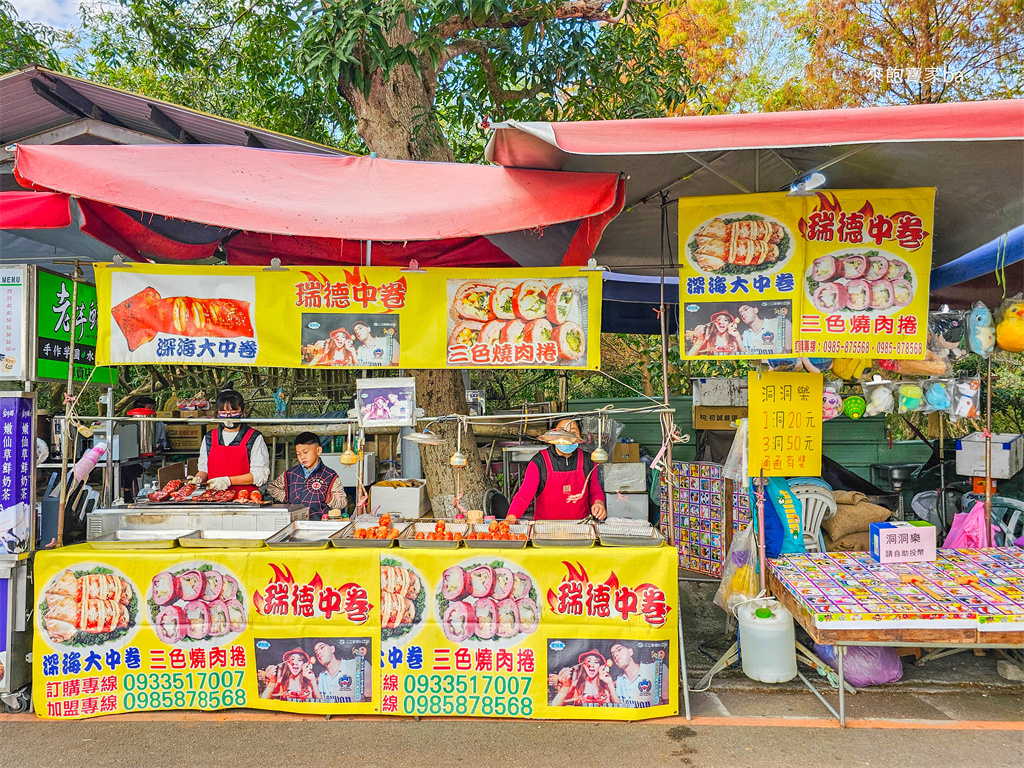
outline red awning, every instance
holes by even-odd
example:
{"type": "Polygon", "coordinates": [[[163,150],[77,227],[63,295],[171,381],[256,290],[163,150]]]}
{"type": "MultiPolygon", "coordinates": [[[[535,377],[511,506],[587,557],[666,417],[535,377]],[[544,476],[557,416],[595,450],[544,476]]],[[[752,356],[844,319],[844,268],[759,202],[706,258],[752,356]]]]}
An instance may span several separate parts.
{"type": "Polygon", "coordinates": [[[366,256],[365,241],[372,241],[372,264],[406,265],[412,257],[425,264],[456,266],[544,266],[586,263],[607,224],[623,207],[623,185],[616,174],[583,174],[509,169],[474,165],[393,161],[366,157],[338,157],[219,146],[17,146],[14,173],[21,184],[35,189],[62,192],[76,197],[85,219],[82,230],[134,259],[188,260],[212,257],[220,248],[232,264],[260,264],[278,256],[286,264],[362,263],[366,256]]]}
{"type": "Polygon", "coordinates": [[[72,219],[70,209],[70,202],[67,195],[57,193],[7,192],[0,197],[0,229],[22,230],[27,229],[56,229],[70,226],[72,219]]]}
{"type": "Polygon", "coordinates": [[[671,248],[676,249],[675,201],[679,198],[783,190],[819,169],[826,177],[825,189],[936,187],[934,264],[944,264],[1021,224],[1024,215],[1024,100],[998,101],[814,111],[738,114],[651,119],[544,123],[507,122],[493,125],[485,157],[504,166],[552,170],[621,173],[627,176],[626,211],[610,225],[595,255],[601,264],[628,270],[631,265],[658,263],[663,243],[661,205],[673,205],[668,217],[671,248]]]}

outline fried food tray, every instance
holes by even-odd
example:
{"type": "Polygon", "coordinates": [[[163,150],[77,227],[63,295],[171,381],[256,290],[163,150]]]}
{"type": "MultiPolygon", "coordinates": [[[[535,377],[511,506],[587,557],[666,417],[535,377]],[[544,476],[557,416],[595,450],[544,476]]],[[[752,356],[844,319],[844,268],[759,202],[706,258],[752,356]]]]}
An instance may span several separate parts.
{"type": "Polygon", "coordinates": [[[555,522],[535,521],[530,532],[530,539],[534,546],[541,547],[591,547],[596,544],[597,538],[593,525],[588,523],[555,522]]]}
{"type": "MultiPolygon", "coordinates": [[[[529,542],[530,525],[517,523],[508,527],[510,534],[526,534],[527,540],[516,541],[494,540],[486,540],[466,539],[464,542],[467,547],[476,548],[519,549],[525,548],[529,542]]],[[[489,523],[475,524],[470,527],[472,533],[485,533],[489,532],[489,523]]]]}
{"type": "Polygon", "coordinates": [[[628,525],[612,523],[598,526],[597,531],[600,542],[603,546],[623,547],[640,546],[646,546],[653,547],[664,544],[664,538],[659,530],[651,526],[628,525]]]}
{"type": "Polygon", "coordinates": [[[180,539],[193,538],[199,535],[198,530],[123,530],[110,533],[86,542],[92,549],[103,550],[138,549],[169,549],[177,547],[180,539]]]}
{"type": "Polygon", "coordinates": [[[346,524],[339,521],[314,521],[306,520],[293,522],[265,540],[266,546],[276,549],[324,549],[330,546],[330,537],[344,528],[346,524]]]}
{"type": "Polygon", "coordinates": [[[269,534],[265,531],[237,530],[206,530],[198,532],[197,536],[180,538],[179,543],[182,547],[191,548],[217,548],[250,549],[262,548],[269,534]]]}
{"type": "MultiPolygon", "coordinates": [[[[332,546],[342,548],[390,548],[398,539],[361,539],[354,536],[355,530],[375,527],[377,518],[370,518],[373,516],[364,516],[365,519],[359,519],[350,523],[329,538],[332,546]]],[[[394,523],[391,525],[399,531],[399,538],[403,535],[408,524],[394,523]]]]}
{"type": "MultiPolygon", "coordinates": [[[[410,524],[398,539],[400,547],[417,548],[456,549],[465,541],[430,540],[414,538],[418,532],[425,534],[435,532],[436,526],[436,522],[417,522],[410,524]]],[[[465,523],[459,523],[444,521],[446,526],[446,532],[458,533],[465,537],[469,531],[469,525],[465,523]]]]}

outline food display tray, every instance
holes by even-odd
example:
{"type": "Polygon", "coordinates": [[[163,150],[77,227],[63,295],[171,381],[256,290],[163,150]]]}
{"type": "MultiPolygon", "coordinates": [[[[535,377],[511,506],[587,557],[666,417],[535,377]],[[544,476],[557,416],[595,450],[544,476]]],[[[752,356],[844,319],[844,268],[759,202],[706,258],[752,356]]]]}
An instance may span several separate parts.
{"type": "Polygon", "coordinates": [[[179,539],[198,537],[199,531],[192,530],[119,530],[102,536],[87,542],[91,548],[99,550],[138,549],[170,549],[178,546],[179,539]]]}
{"type": "Polygon", "coordinates": [[[597,531],[600,542],[603,546],[624,547],[648,546],[654,547],[664,544],[664,538],[659,530],[651,526],[640,526],[616,524],[597,525],[597,531]]]}
{"type": "Polygon", "coordinates": [[[531,529],[530,540],[535,547],[594,547],[597,541],[597,537],[592,524],[583,523],[536,521],[531,529]]]}
{"type": "MultiPolygon", "coordinates": [[[[526,534],[527,540],[518,541],[465,539],[464,543],[467,547],[475,548],[521,549],[527,547],[530,530],[530,525],[516,523],[513,525],[509,526],[509,532],[516,534],[526,534]]],[[[489,532],[489,523],[483,524],[475,524],[471,526],[471,532],[478,533],[484,533],[489,532]]]]}
{"type": "MultiPolygon", "coordinates": [[[[409,525],[398,539],[400,547],[419,548],[456,549],[465,541],[415,539],[417,533],[430,533],[435,532],[436,522],[416,522],[409,525]]],[[[447,531],[453,533],[460,533],[464,538],[469,531],[469,525],[465,523],[458,523],[445,521],[447,531]]]]}
{"type": "Polygon", "coordinates": [[[217,548],[254,549],[264,547],[265,539],[269,534],[265,531],[243,530],[205,530],[199,532],[196,536],[179,539],[179,543],[182,547],[191,548],[217,548]]]}
{"type": "MultiPolygon", "coordinates": [[[[390,548],[397,539],[365,539],[355,538],[353,534],[356,529],[374,527],[377,518],[370,520],[371,516],[365,516],[364,520],[359,519],[350,523],[330,537],[330,542],[334,547],[349,548],[390,548]]],[[[400,538],[407,529],[407,524],[393,522],[392,526],[398,529],[400,538]]]]}
{"type": "Polygon", "coordinates": [[[191,498],[180,502],[160,502],[156,503],[147,501],[128,504],[126,508],[134,510],[160,510],[164,511],[177,510],[184,508],[202,510],[232,508],[242,509],[257,509],[270,506],[281,505],[275,501],[266,499],[260,502],[198,502],[191,498]]]}
{"type": "Polygon", "coordinates": [[[265,540],[266,546],[276,549],[323,549],[330,546],[330,537],[344,528],[346,524],[340,521],[314,521],[306,520],[293,522],[265,540]]]}

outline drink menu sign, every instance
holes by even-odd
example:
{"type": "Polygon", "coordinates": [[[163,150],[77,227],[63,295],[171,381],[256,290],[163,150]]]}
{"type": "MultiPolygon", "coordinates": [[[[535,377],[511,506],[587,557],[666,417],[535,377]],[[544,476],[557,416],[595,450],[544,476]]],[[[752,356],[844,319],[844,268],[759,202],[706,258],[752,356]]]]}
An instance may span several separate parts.
{"type": "Polygon", "coordinates": [[[683,356],[690,359],[866,356],[891,359],[920,359],[924,357],[933,229],[934,189],[834,190],[799,197],[777,192],[679,200],[679,232],[681,243],[680,301],[683,311],[683,356]]]}
{"type": "Polygon", "coordinates": [[[3,330],[0,339],[0,380],[21,380],[25,379],[27,345],[26,340],[28,323],[26,298],[29,284],[28,268],[23,265],[0,268],[0,314],[3,320],[3,330]]]}

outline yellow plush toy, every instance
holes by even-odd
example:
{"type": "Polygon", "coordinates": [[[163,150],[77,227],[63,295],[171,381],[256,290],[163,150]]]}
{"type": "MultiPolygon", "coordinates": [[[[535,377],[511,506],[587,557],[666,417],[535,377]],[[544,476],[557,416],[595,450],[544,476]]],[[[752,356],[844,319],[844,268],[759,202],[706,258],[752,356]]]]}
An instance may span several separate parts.
{"type": "Polygon", "coordinates": [[[832,373],[842,379],[849,381],[855,381],[864,377],[870,372],[872,365],[872,358],[839,358],[834,360],[831,370],[832,373]]]}
{"type": "Polygon", "coordinates": [[[1002,318],[996,327],[996,341],[999,348],[1005,351],[1019,353],[1024,351],[1024,301],[1015,300],[1008,304],[1002,314],[1002,318]]]}

